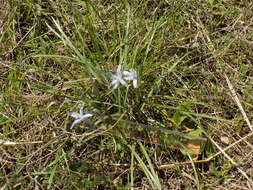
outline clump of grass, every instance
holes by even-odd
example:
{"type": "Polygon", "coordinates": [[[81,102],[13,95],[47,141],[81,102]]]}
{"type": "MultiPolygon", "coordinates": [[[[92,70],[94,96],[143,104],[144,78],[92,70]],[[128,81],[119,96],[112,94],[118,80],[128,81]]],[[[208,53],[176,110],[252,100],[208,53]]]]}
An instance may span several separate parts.
{"type": "Polygon", "coordinates": [[[252,29],[251,25],[253,4],[249,1],[238,2],[222,1],[211,1],[201,2],[194,0],[186,1],[116,1],[49,1],[13,0],[1,3],[0,18],[0,69],[1,73],[0,118],[1,161],[0,182],[2,188],[39,189],[106,189],[146,188],[150,189],[221,188],[235,188],[239,185],[251,189],[250,165],[252,158],[250,151],[251,143],[250,122],[252,118],[252,58],[251,54],[252,29]],[[138,88],[120,86],[108,89],[111,79],[107,72],[115,72],[119,64],[125,70],[136,69],[138,76],[138,88]],[[91,125],[86,122],[79,122],[71,130],[72,118],[68,115],[77,111],[82,105],[92,115],[90,119],[91,125]],[[237,96],[236,102],[231,95],[231,84],[237,96]],[[15,146],[5,146],[10,142],[15,146]],[[44,142],[35,144],[31,142],[44,142]]]}

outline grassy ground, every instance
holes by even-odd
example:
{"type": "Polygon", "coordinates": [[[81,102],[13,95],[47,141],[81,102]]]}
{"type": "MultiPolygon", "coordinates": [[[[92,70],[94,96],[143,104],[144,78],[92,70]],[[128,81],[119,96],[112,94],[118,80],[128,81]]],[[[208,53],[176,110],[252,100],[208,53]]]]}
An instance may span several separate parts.
{"type": "Polygon", "coordinates": [[[2,144],[0,148],[0,189],[253,189],[253,147],[251,122],[253,118],[253,4],[251,0],[238,1],[222,0],[188,0],[126,1],[57,0],[53,1],[39,0],[10,0],[0,2],[0,89],[0,137],[2,144]],[[113,90],[107,88],[111,81],[107,72],[115,72],[120,63],[125,70],[136,69],[138,73],[138,88],[120,86],[113,90]],[[68,113],[78,111],[81,105],[93,115],[89,123],[82,122],[69,129],[73,119],[68,113]],[[157,129],[152,131],[148,126],[157,129]]]}

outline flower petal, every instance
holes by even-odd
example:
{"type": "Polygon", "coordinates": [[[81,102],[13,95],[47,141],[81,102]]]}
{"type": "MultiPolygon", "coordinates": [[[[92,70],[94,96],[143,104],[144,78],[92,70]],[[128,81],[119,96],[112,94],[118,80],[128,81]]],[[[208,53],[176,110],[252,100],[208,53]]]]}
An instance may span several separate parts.
{"type": "Polygon", "coordinates": [[[128,86],[126,82],[123,78],[119,78],[119,82],[123,85],[127,87],[128,86]]]}
{"type": "Polygon", "coordinates": [[[83,120],[81,119],[78,119],[74,120],[70,128],[71,130],[74,126],[75,125],[81,122],[83,120]]]}
{"type": "Polygon", "coordinates": [[[131,72],[126,71],[122,71],[123,75],[131,75],[131,72]]]}
{"type": "Polygon", "coordinates": [[[84,115],[81,115],[83,116],[79,119],[83,120],[89,117],[92,117],[93,115],[89,113],[88,113],[84,115]]]}
{"type": "Polygon", "coordinates": [[[124,77],[124,80],[134,80],[134,77],[131,75],[129,76],[124,77]]]}
{"type": "Polygon", "coordinates": [[[133,81],[133,87],[136,88],[137,88],[138,82],[136,79],[134,80],[133,81]]]}

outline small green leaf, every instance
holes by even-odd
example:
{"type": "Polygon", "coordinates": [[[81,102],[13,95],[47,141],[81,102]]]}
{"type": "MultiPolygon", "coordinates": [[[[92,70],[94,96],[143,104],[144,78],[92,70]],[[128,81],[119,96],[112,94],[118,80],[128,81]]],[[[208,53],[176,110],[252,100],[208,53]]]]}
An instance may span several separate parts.
{"type": "Polygon", "coordinates": [[[187,134],[194,136],[199,136],[205,131],[202,129],[195,129],[197,130],[193,130],[187,134]]]}
{"type": "Polygon", "coordinates": [[[187,117],[179,112],[176,112],[173,116],[172,121],[174,125],[175,128],[178,129],[180,125],[186,118],[187,117]]]}

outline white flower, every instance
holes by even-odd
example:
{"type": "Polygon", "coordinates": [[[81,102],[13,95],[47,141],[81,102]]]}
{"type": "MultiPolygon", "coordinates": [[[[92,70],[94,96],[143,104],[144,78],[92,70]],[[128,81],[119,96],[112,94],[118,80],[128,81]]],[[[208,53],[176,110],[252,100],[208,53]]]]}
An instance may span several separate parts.
{"type": "Polygon", "coordinates": [[[70,116],[75,118],[75,119],[72,124],[70,128],[72,129],[74,126],[75,125],[85,120],[89,117],[92,117],[93,115],[89,113],[84,112],[83,107],[84,106],[82,106],[79,111],[79,113],[77,112],[70,112],[69,114],[70,116]]]}
{"type": "Polygon", "coordinates": [[[121,70],[121,65],[118,65],[118,67],[116,73],[117,74],[111,74],[112,81],[108,87],[109,88],[113,88],[113,89],[117,88],[119,84],[121,84],[126,87],[127,87],[127,83],[123,77],[123,73],[126,72],[121,70]]]}
{"type": "Polygon", "coordinates": [[[132,68],[131,70],[130,68],[130,72],[128,71],[121,70],[121,65],[119,65],[117,69],[116,74],[111,74],[110,72],[110,77],[113,79],[109,86],[107,87],[109,88],[113,88],[113,89],[117,88],[119,84],[121,84],[126,87],[128,86],[127,81],[132,80],[133,82],[134,89],[135,88],[137,88],[138,78],[136,70],[132,68]]]}
{"type": "Polygon", "coordinates": [[[134,89],[135,88],[137,88],[137,84],[138,80],[137,82],[138,79],[136,70],[132,68],[131,70],[130,68],[130,72],[127,71],[123,71],[123,75],[124,75],[123,79],[126,80],[132,80],[133,82],[134,89]]]}

